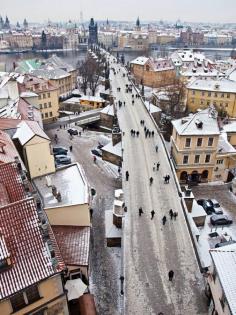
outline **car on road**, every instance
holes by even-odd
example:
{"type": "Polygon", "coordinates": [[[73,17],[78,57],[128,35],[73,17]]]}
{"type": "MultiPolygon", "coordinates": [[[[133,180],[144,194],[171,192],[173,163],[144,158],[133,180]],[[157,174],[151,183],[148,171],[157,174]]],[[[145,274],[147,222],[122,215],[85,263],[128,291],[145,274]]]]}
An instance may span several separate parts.
{"type": "Polygon", "coordinates": [[[214,211],[213,205],[208,201],[210,200],[205,200],[202,202],[202,206],[208,215],[213,213],[214,211]]]}
{"type": "Polygon", "coordinates": [[[102,157],[102,153],[101,150],[97,149],[92,149],[91,151],[93,155],[100,157],[102,157]]]}
{"type": "Polygon", "coordinates": [[[67,130],[67,132],[71,135],[78,135],[78,130],[76,129],[71,129],[73,128],[67,130]]]}
{"type": "Polygon", "coordinates": [[[55,158],[56,165],[66,165],[71,164],[71,158],[69,156],[61,155],[56,155],[55,158]]]}
{"type": "Polygon", "coordinates": [[[218,215],[216,214],[211,216],[210,221],[212,225],[227,225],[232,224],[233,221],[226,215],[218,215]]]}
{"type": "Polygon", "coordinates": [[[212,205],[213,209],[213,212],[216,214],[223,214],[223,209],[220,205],[218,201],[215,199],[208,199],[208,202],[212,205]]]}
{"type": "Polygon", "coordinates": [[[204,203],[205,199],[198,199],[197,202],[198,205],[203,206],[203,201],[204,203]]]}
{"type": "Polygon", "coordinates": [[[53,147],[53,154],[56,155],[67,155],[68,150],[66,148],[62,147],[53,147]]]}

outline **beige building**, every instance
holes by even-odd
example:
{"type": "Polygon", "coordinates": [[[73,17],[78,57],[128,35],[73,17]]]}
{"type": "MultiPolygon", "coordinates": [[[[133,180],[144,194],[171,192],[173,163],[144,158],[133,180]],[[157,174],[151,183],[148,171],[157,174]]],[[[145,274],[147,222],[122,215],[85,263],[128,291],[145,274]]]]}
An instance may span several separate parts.
{"type": "Polygon", "coordinates": [[[232,315],[236,314],[236,280],[235,276],[236,272],[236,244],[232,244],[215,249],[211,249],[210,253],[212,260],[212,265],[209,270],[208,274],[207,283],[206,293],[210,298],[210,303],[209,310],[211,314],[224,315],[232,315]]]}
{"type": "Polygon", "coordinates": [[[236,167],[236,151],[228,141],[226,135],[220,133],[217,118],[217,113],[214,108],[209,108],[184,118],[172,121],[173,129],[171,140],[171,154],[176,171],[177,176],[181,183],[193,183],[213,181],[227,181],[232,179],[228,172],[236,167]]]}
{"type": "Polygon", "coordinates": [[[22,121],[17,127],[17,129],[13,137],[14,142],[29,173],[30,178],[32,179],[36,177],[41,176],[55,172],[55,166],[54,157],[51,151],[50,145],[51,141],[48,137],[40,127],[37,122],[31,121],[22,121]]]}
{"type": "Polygon", "coordinates": [[[79,164],[75,163],[67,166],[58,168],[54,173],[48,176],[40,177],[34,179],[34,183],[41,196],[44,198],[44,208],[47,214],[49,221],[52,226],[90,226],[89,199],[89,194],[87,181],[79,164]]]}
{"type": "Polygon", "coordinates": [[[7,41],[12,49],[32,49],[33,45],[33,39],[31,34],[26,33],[10,32],[11,33],[7,33],[3,34],[3,39],[7,41]]]}
{"type": "Polygon", "coordinates": [[[130,31],[128,32],[120,32],[120,34],[118,36],[118,48],[120,49],[138,51],[144,51],[148,50],[149,44],[148,33],[146,33],[139,31],[130,31]]]}
{"type": "Polygon", "coordinates": [[[161,58],[155,59],[144,57],[139,57],[134,60],[130,62],[131,73],[133,74],[137,83],[154,88],[165,86],[173,84],[176,79],[176,72],[170,60],[161,58]]]}
{"type": "Polygon", "coordinates": [[[197,79],[191,83],[187,87],[187,107],[189,111],[194,112],[198,109],[204,109],[213,104],[218,110],[226,113],[230,117],[236,117],[236,82],[226,79],[216,80],[212,79],[206,80],[197,79]]]}
{"type": "Polygon", "coordinates": [[[24,82],[21,87],[22,92],[23,91],[30,91],[37,94],[37,99],[35,100],[35,104],[36,104],[41,113],[42,119],[44,123],[47,123],[57,119],[59,115],[58,111],[59,109],[59,89],[48,81],[48,80],[29,75],[24,76],[24,82]]]}

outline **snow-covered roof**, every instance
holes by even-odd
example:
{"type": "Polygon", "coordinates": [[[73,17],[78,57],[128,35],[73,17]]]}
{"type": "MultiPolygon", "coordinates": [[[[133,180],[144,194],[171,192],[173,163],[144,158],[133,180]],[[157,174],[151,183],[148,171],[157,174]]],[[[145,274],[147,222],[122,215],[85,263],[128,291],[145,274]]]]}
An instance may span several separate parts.
{"type": "Polygon", "coordinates": [[[236,122],[234,122],[227,124],[223,125],[223,130],[228,133],[232,132],[236,132],[236,122]]]}
{"type": "Polygon", "coordinates": [[[199,217],[206,216],[206,213],[202,206],[199,205],[196,201],[197,200],[193,200],[191,215],[194,219],[194,217],[199,217]]]}
{"type": "Polygon", "coordinates": [[[82,101],[86,100],[85,101],[100,102],[104,102],[106,101],[102,98],[97,96],[95,96],[84,95],[80,97],[81,102],[82,101]]]}
{"type": "Polygon", "coordinates": [[[30,91],[24,91],[26,92],[21,92],[20,97],[25,98],[32,97],[36,97],[39,95],[35,93],[30,91]]]}
{"type": "Polygon", "coordinates": [[[130,62],[132,64],[143,65],[147,64],[146,63],[149,59],[149,58],[142,56],[143,57],[138,57],[130,62]]]}
{"type": "Polygon", "coordinates": [[[146,107],[150,113],[154,113],[161,112],[161,109],[157,106],[156,106],[151,103],[147,101],[144,102],[146,107]]]}
{"type": "Polygon", "coordinates": [[[55,173],[49,175],[52,185],[56,186],[57,190],[61,193],[62,201],[59,203],[52,193],[52,188],[47,186],[47,176],[42,177],[34,179],[34,183],[39,191],[44,200],[45,209],[56,208],[67,206],[84,204],[88,203],[88,185],[86,180],[82,169],[78,163],[74,163],[64,167],[58,168],[55,173]]]}
{"type": "Polygon", "coordinates": [[[158,91],[160,92],[156,92],[154,93],[158,100],[163,101],[169,101],[170,99],[170,97],[166,91],[158,91]]]}
{"type": "Polygon", "coordinates": [[[34,198],[28,198],[1,207],[0,216],[0,220],[1,238],[0,247],[5,246],[2,240],[2,235],[6,241],[7,251],[4,251],[4,256],[8,255],[12,264],[2,272],[0,274],[0,299],[4,299],[59,272],[65,268],[53,235],[50,226],[48,226],[49,234],[56,254],[57,264],[54,266],[50,255],[42,235],[42,232],[39,225],[38,215],[34,198]]]}
{"type": "Polygon", "coordinates": [[[50,140],[49,138],[41,128],[37,122],[33,121],[23,121],[17,126],[17,130],[13,137],[13,139],[18,139],[22,146],[24,145],[31,139],[35,136],[38,136],[45,139],[50,140]]]}
{"type": "Polygon", "coordinates": [[[51,78],[52,80],[61,79],[69,76],[71,75],[67,72],[63,70],[58,68],[54,68],[49,66],[46,66],[45,69],[40,69],[32,70],[30,73],[36,76],[50,80],[51,78]]]}
{"type": "Polygon", "coordinates": [[[172,121],[172,124],[176,130],[179,135],[184,135],[188,136],[193,135],[219,135],[220,133],[217,118],[215,115],[215,110],[211,108],[210,108],[203,110],[196,113],[180,119],[172,121]]]}
{"type": "Polygon", "coordinates": [[[222,154],[227,153],[235,153],[236,155],[236,149],[228,142],[227,137],[227,133],[221,133],[219,137],[218,148],[217,147],[217,152],[221,154],[222,152],[222,154]]]}
{"type": "Polygon", "coordinates": [[[219,248],[215,249],[211,249],[210,252],[212,260],[217,272],[223,290],[232,314],[236,314],[236,244],[232,244],[219,248]]]}
{"type": "Polygon", "coordinates": [[[215,80],[211,79],[207,80],[197,79],[191,83],[187,86],[188,89],[201,90],[218,92],[235,93],[236,93],[236,82],[227,79],[215,80]]]}
{"type": "Polygon", "coordinates": [[[105,151],[111,153],[120,157],[122,156],[122,147],[121,142],[120,142],[113,146],[112,141],[100,149],[103,151],[105,151]]]}
{"type": "Polygon", "coordinates": [[[109,105],[107,106],[101,110],[101,113],[108,114],[106,115],[114,116],[114,112],[113,105],[109,105]]]}

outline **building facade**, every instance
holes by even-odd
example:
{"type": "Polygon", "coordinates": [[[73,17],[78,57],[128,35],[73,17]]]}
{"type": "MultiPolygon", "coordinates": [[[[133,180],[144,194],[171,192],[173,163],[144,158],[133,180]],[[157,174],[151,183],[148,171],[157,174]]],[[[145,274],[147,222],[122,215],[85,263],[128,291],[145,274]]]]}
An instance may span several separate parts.
{"type": "Polygon", "coordinates": [[[236,117],[236,82],[227,79],[215,80],[211,79],[205,80],[197,79],[188,85],[187,86],[187,107],[190,112],[195,112],[199,109],[204,109],[213,104],[218,110],[226,113],[230,117],[236,117]]]}
{"type": "Polygon", "coordinates": [[[153,59],[145,57],[138,57],[130,63],[131,72],[134,76],[137,83],[154,88],[162,87],[173,84],[176,79],[176,72],[170,60],[166,59],[153,59]]]}
{"type": "Polygon", "coordinates": [[[173,129],[171,140],[171,154],[176,171],[176,173],[180,183],[195,183],[213,181],[228,181],[228,178],[230,169],[234,169],[236,164],[236,151],[228,141],[226,137],[220,133],[217,117],[217,111],[211,107],[207,109],[200,111],[193,115],[180,119],[172,121],[173,129]]]}

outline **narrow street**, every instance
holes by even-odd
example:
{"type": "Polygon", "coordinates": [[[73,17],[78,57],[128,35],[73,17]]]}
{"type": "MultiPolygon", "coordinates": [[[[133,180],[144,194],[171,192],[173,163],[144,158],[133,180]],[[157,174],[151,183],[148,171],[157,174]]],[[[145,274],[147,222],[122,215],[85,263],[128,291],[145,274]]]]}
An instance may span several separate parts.
{"type": "Polygon", "coordinates": [[[105,210],[112,209],[114,198],[114,190],[121,187],[121,183],[109,170],[109,165],[105,162],[98,158],[96,165],[93,161],[93,157],[90,150],[97,146],[99,137],[102,133],[90,131],[85,131],[81,137],[75,135],[71,141],[67,130],[58,128],[60,129],[52,129],[46,133],[51,137],[54,146],[53,137],[57,132],[59,140],[58,145],[63,146],[67,148],[73,144],[73,150],[71,154],[73,161],[78,161],[84,170],[90,186],[96,189],[96,196],[92,202],[93,212],[91,235],[90,268],[90,288],[91,292],[94,296],[97,309],[99,315],[115,315],[119,314],[119,296],[120,258],[121,248],[110,248],[106,246],[105,233],[105,210]]]}
{"type": "MultiPolygon", "coordinates": [[[[122,67],[114,63],[110,65],[116,69],[116,76],[111,72],[111,82],[116,103],[119,99],[127,104],[117,110],[120,127],[125,134],[122,139],[124,151],[123,156],[123,187],[125,194],[125,201],[129,210],[125,220],[124,235],[124,271],[125,283],[124,298],[125,308],[124,313],[128,315],[138,314],[157,314],[161,312],[165,315],[184,315],[207,314],[207,308],[203,293],[204,288],[203,279],[200,273],[180,202],[169,163],[162,143],[156,131],[155,126],[140,99],[134,97],[135,102],[132,106],[132,93],[125,93],[125,86],[128,82],[127,77],[123,77],[122,67]],[[155,138],[145,138],[144,130],[140,123],[141,118],[145,121],[145,125],[150,131],[155,130],[155,138]],[[176,220],[170,220],[169,212],[171,208],[179,213],[176,220]],[[141,132],[139,137],[133,137],[129,134],[131,129],[141,132]],[[171,270],[175,271],[173,281],[169,281],[167,273],[171,270]],[[153,164],[160,161],[160,171],[153,171],[153,164]],[[163,178],[166,174],[170,175],[170,184],[164,184],[163,178]],[[129,181],[124,181],[125,170],[129,171],[129,181]],[[139,217],[138,210],[141,205],[145,214],[139,217]],[[165,214],[167,218],[166,224],[162,226],[162,219],[165,214]],[[152,175],[154,179],[153,184],[149,186],[149,179],[152,175]],[[151,210],[155,211],[155,219],[151,220],[151,210]],[[155,144],[158,144],[159,152],[155,151],[155,144]],[[117,87],[121,87],[121,92],[117,92],[117,87]]],[[[137,92],[133,90],[133,95],[137,92]]]]}

